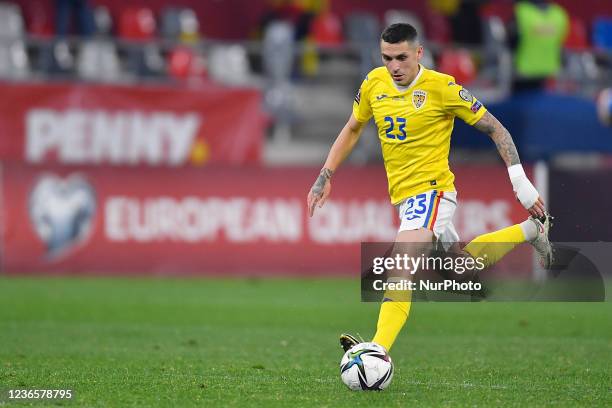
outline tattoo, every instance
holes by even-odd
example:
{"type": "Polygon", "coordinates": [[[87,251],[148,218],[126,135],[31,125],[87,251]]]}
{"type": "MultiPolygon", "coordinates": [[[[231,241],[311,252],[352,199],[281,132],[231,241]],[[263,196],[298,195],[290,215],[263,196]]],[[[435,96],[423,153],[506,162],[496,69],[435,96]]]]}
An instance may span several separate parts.
{"type": "Polygon", "coordinates": [[[489,112],[486,112],[483,116],[474,126],[479,130],[489,135],[494,142],[500,155],[508,167],[512,165],[521,163],[516,147],[510,134],[506,128],[489,112]]]}
{"type": "Polygon", "coordinates": [[[323,168],[320,173],[311,189],[313,195],[318,196],[322,194],[324,190],[324,187],[327,182],[333,175],[333,171],[327,168],[323,168]]]}

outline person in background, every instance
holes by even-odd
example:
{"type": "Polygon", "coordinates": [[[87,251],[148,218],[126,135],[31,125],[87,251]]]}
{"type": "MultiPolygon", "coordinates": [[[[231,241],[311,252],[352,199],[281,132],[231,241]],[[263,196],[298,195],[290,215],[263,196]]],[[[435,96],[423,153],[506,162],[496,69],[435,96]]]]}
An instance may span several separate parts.
{"type": "Polygon", "coordinates": [[[91,6],[88,0],[56,0],[56,34],[59,36],[66,36],[72,34],[71,29],[73,18],[76,23],[76,25],[74,33],[81,36],[92,36],[95,32],[95,25],[93,11],[91,6]]]}
{"type": "Polygon", "coordinates": [[[268,25],[274,21],[284,21],[290,23],[294,29],[294,40],[300,45],[301,53],[299,57],[299,69],[293,73],[297,76],[302,75],[311,76],[317,73],[319,57],[315,46],[309,36],[310,35],[312,23],[316,16],[328,8],[329,4],[328,0],[269,0],[267,10],[262,17],[259,28],[259,36],[263,35],[268,25]]]}
{"type": "Polygon", "coordinates": [[[446,17],[449,23],[452,34],[451,38],[453,42],[461,44],[479,46],[483,45],[483,36],[481,24],[480,11],[481,7],[487,0],[428,0],[428,5],[431,10],[446,17]]]}
{"type": "Polygon", "coordinates": [[[328,2],[320,0],[269,0],[267,10],[264,14],[260,23],[260,33],[263,33],[270,22],[279,20],[291,23],[295,28],[295,41],[301,41],[307,37],[310,30],[310,24],[315,15],[321,11],[328,2]]]}
{"type": "Polygon", "coordinates": [[[533,90],[542,89],[548,79],[557,75],[561,68],[561,57],[564,41],[568,31],[569,23],[568,16],[565,10],[557,4],[544,0],[518,0],[515,5],[514,11],[515,17],[514,29],[510,36],[511,46],[514,50],[514,66],[515,70],[514,91],[533,90]]]}

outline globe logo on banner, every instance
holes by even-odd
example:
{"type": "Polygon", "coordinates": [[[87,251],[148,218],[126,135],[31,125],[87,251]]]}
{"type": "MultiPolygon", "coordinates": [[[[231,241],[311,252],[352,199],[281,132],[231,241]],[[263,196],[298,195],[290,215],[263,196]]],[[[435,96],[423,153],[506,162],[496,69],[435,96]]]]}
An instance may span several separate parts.
{"type": "Polygon", "coordinates": [[[84,177],[77,173],[70,175],[64,179],[54,174],[46,173],[40,176],[30,194],[29,201],[29,213],[32,224],[39,238],[45,243],[48,257],[56,259],[66,254],[72,249],[85,242],[91,234],[93,221],[96,209],[96,198],[94,190],[84,177]]]}

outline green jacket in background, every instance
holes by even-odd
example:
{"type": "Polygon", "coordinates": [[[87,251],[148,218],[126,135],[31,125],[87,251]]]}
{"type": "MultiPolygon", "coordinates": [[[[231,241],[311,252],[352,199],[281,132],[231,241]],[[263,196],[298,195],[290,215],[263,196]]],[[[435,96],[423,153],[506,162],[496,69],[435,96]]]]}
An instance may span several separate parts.
{"type": "Polygon", "coordinates": [[[558,5],[552,3],[543,8],[528,2],[518,2],[515,7],[515,12],[518,35],[518,45],[515,57],[515,67],[519,77],[528,78],[538,78],[552,76],[559,72],[561,65],[561,53],[568,28],[568,16],[564,9],[558,5]]]}

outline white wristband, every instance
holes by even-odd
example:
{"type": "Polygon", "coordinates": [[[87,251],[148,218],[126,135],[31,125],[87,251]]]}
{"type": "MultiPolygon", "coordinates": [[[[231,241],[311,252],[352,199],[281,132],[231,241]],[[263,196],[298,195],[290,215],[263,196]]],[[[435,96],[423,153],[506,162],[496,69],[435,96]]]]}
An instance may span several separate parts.
{"type": "Polygon", "coordinates": [[[507,168],[509,176],[511,180],[518,177],[525,176],[526,176],[525,172],[521,164],[519,163],[520,164],[511,165],[511,166],[507,168]]]}
{"type": "Polygon", "coordinates": [[[527,177],[521,164],[516,164],[508,167],[508,173],[515,193],[518,199],[524,207],[527,209],[531,208],[538,199],[539,195],[536,189],[527,177]]]}

